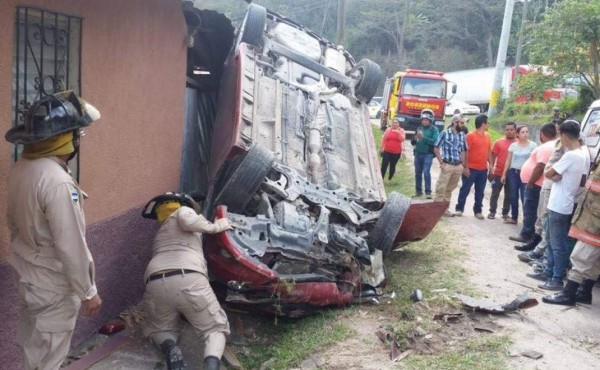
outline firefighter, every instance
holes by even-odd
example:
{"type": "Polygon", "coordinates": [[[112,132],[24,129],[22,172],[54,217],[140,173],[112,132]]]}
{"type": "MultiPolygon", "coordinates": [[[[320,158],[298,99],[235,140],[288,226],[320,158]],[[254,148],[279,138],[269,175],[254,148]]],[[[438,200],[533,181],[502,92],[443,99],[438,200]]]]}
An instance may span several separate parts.
{"type": "Polygon", "coordinates": [[[592,292],[594,284],[600,275],[600,218],[597,210],[600,209],[600,157],[598,157],[593,165],[583,198],[583,200],[575,212],[569,235],[578,240],[572,253],[570,259],[572,267],[568,274],[568,279],[563,291],[550,296],[543,297],[543,302],[553,304],[574,306],[577,302],[587,304],[592,304],[592,292]]]}
{"type": "Polygon", "coordinates": [[[226,218],[219,219],[212,223],[196,213],[193,200],[187,195],[175,193],[167,193],[154,198],[145,206],[142,216],[151,219],[156,219],[160,226],[153,242],[153,256],[145,272],[146,289],[144,296],[144,304],[148,315],[144,331],[165,355],[169,370],[178,370],[187,368],[180,349],[176,344],[178,339],[179,315],[182,314],[204,340],[204,370],[218,370],[229,330],[228,320],[209,284],[206,263],[202,250],[201,233],[218,233],[233,228],[226,218]]]}
{"type": "Polygon", "coordinates": [[[27,369],[48,370],[58,369],[67,356],[79,308],[83,306],[83,316],[93,316],[98,312],[102,303],[95,284],[94,263],[86,242],[82,192],[67,167],[68,161],[76,155],[79,149],[80,130],[101,116],[95,108],[69,91],[44,97],[33,103],[26,115],[24,123],[11,128],[4,137],[8,142],[24,145],[22,155],[11,170],[8,181],[8,195],[7,218],[10,234],[12,252],[8,260],[19,276],[18,289],[20,300],[20,316],[18,327],[17,342],[23,354],[23,367],[27,369]]]}

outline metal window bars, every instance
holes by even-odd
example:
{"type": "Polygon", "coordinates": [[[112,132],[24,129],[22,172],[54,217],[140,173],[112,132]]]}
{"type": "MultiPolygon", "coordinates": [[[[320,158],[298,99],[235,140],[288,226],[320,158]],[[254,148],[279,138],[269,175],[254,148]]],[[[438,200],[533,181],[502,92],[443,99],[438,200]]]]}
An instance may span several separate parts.
{"type": "MultiPolygon", "coordinates": [[[[30,105],[35,101],[47,95],[66,90],[74,90],[75,94],[81,95],[81,82],[80,78],[81,62],[82,18],[33,7],[16,6],[15,15],[15,34],[13,68],[13,125],[21,124],[30,105]]],[[[16,145],[14,151],[14,161],[20,156],[16,145]]]]}

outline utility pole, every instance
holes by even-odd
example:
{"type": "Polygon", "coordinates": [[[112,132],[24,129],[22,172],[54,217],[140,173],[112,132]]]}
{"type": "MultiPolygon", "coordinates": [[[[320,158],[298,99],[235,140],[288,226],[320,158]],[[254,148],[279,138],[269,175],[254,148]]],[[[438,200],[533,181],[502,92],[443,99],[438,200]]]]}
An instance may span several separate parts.
{"type": "Polygon", "coordinates": [[[345,0],[338,0],[337,17],[337,43],[338,45],[342,45],[344,41],[345,23],[345,0]]]}
{"type": "Polygon", "coordinates": [[[490,100],[490,104],[488,112],[488,116],[491,117],[497,112],[497,106],[500,98],[504,71],[506,62],[506,57],[511,26],[513,9],[515,0],[506,0],[503,23],[499,45],[496,62],[496,70],[494,83],[490,100]]]}
{"type": "Polygon", "coordinates": [[[523,31],[527,22],[527,12],[528,0],[523,0],[523,10],[521,24],[518,37],[517,51],[516,55],[515,68],[515,75],[513,83],[514,84],[518,83],[519,71],[519,67],[521,62],[521,58],[523,38],[523,31]]]}

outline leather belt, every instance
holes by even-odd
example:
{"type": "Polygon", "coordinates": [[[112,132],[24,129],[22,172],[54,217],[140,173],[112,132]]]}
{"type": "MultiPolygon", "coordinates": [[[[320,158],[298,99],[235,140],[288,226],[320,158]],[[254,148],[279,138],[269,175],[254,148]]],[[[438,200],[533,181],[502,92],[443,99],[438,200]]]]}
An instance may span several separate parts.
{"type": "Polygon", "coordinates": [[[199,273],[198,271],[186,269],[177,269],[179,270],[174,270],[162,273],[155,273],[149,276],[147,280],[147,282],[155,280],[169,277],[178,275],[182,275],[190,273],[199,273]]]}
{"type": "Polygon", "coordinates": [[[463,163],[460,161],[455,162],[447,160],[442,160],[444,163],[452,165],[459,165],[463,163]]]}

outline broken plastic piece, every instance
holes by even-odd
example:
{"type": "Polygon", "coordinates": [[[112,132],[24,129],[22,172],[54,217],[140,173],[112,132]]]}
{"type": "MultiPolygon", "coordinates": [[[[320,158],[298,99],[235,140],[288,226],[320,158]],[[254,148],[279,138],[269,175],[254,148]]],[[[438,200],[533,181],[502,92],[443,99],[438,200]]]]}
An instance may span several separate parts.
{"type": "Polygon", "coordinates": [[[99,333],[107,335],[113,334],[121,331],[125,329],[126,325],[125,321],[118,319],[111,321],[102,326],[99,330],[99,333]]]}
{"type": "Polygon", "coordinates": [[[418,302],[422,300],[423,299],[423,295],[421,291],[418,289],[417,289],[413,291],[410,297],[413,302],[418,302]]]}

